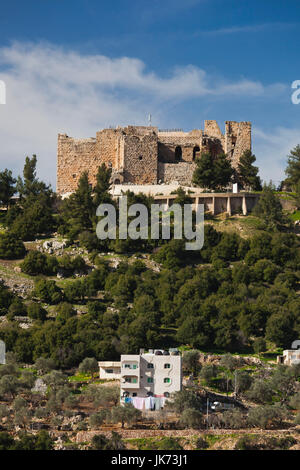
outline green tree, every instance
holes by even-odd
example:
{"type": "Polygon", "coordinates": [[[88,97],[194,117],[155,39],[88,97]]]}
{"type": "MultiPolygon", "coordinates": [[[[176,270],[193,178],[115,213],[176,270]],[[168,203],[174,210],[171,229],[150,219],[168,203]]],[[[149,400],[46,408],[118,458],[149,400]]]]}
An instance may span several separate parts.
{"type": "Polygon", "coordinates": [[[12,177],[12,173],[10,170],[6,169],[4,171],[0,172],[0,202],[8,208],[10,202],[12,197],[16,192],[16,186],[15,188],[16,179],[12,177]]]}
{"type": "Polygon", "coordinates": [[[33,154],[32,158],[26,157],[24,166],[23,171],[23,180],[19,176],[17,183],[17,190],[21,198],[27,198],[30,196],[36,196],[42,194],[50,196],[51,192],[50,187],[48,186],[37,178],[36,166],[37,164],[37,156],[33,154]]]}
{"type": "Polygon", "coordinates": [[[199,351],[195,350],[191,350],[185,352],[182,359],[183,367],[189,371],[193,372],[194,376],[196,376],[199,371],[201,367],[199,362],[200,356],[200,355],[199,351]]]}
{"type": "Polygon", "coordinates": [[[48,275],[52,275],[56,273],[58,265],[58,262],[55,256],[50,256],[40,252],[36,250],[30,250],[24,259],[24,260],[20,265],[22,272],[31,275],[43,274],[48,275]]]}
{"type": "Polygon", "coordinates": [[[203,153],[200,157],[196,162],[196,168],[193,175],[193,183],[198,186],[215,190],[216,189],[221,189],[227,186],[231,180],[233,174],[233,170],[231,164],[229,160],[225,154],[220,154],[215,158],[209,153],[203,153]]]}
{"type": "Polygon", "coordinates": [[[92,377],[99,371],[98,361],[94,358],[85,358],[80,364],[78,368],[79,372],[82,373],[86,374],[87,373],[91,373],[92,377]]]}
{"type": "Polygon", "coordinates": [[[106,167],[106,166],[103,162],[98,168],[96,176],[96,184],[93,190],[93,200],[95,211],[100,204],[107,203],[112,203],[112,199],[110,193],[109,195],[109,190],[111,185],[110,181],[112,172],[111,168],[106,167]]]}
{"type": "Polygon", "coordinates": [[[281,204],[279,199],[274,193],[272,182],[268,185],[264,184],[263,189],[258,202],[253,210],[253,214],[262,219],[265,223],[267,228],[271,230],[275,229],[279,226],[288,222],[283,213],[281,204]]]}
{"type": "Polygon", "coordinates": [[[27,312],[30,319],[36,320],[45,321],[47,317],[47,312],[40,304],[35,302],[31,302],[27,307],[27,312]]]}
{"type": "Polygon", "coordinates": [[[260,177],[259,179],[258,174],[259,168],[253,165],[256,160],[255,154],[252,154],[251,150],[246,150],[240,158],[238,165],[238,179],[243,188],[245,189],[258,191],[262,189],[261,182],[260,177]]]}
{"type": "Polygon", "coordinates": [[[80,177],[76,191],[68,198],[64,199],[61,208],[61,224],[59,229],[62,233],[66,234],[71,241],[75,240],[81,232],[92,230],[92,221],[94,217],[94,207],[92,195],[92,188],[89,182],[87,172],[83,172],[80,177]]]}
{"type": "Polygon", "coordinates": [[[126,423],[130,424],[136,422],[140,419],[140,418],[142,414],[140,410],[137,409],[130,404],[126,404],[123,406],[116,406],[111,409],[111,421],[114,423],[120,423],[120,421],[123,429],[125,424],[126,423]]]}
{"type": "Polygon", "coordinates": [[[298,144],[295,148],[290,151],[290,153],[287,158],[287,167],[285,171],[287,175],[287,182],[291,184],[293,188],[300,182],[300,145],[298,144]]]}
{"type": "Polygon", "coordinates": [[[107,411],[105,410],[100,410],[100,411],[91,415],[89,421],[92,428],[99,428],[103,424],[107,417],[107,411]]]}
{"type": "Polygon", "coordinates": [[[215,181],[214,164],[212,156],[210,153],[202,153],[199,159],[196,160],[196,167],[193,176],[192,180],[195,185],[206,188],[215,189],[215,181]]]}
{"type": "Polygon", "coordinates": [[[269,381],[266,381],[262,379],[256,379],[252,384],[246,395],[251,400],[257,403],[263,404],[270,403],[274,394],[273,389],[269,381]]]}
{"type": "Polygon", "coordinates": [[[12,234],[8,232],[0,233],[0,259],[18,259],[22,258],[25,254],[26,250],[24,245],[22,241],[18,239],[12,234]]]}
{"type": "Polygon", "coordinates": [[[52,304],[56,304],[60,302],[62,299],[62,293],[60,288],[56,285],[55,281],[43,279],[40,279],[35,282],[34,290],[33,291],[33,295],[40,299],[41,301],[52,304]]]}
{"type": "Polygon", "coordinates": [[[172,401],[168,402],[168,406],[176,411],[176,413],[182,413],[186,409],[194,409],[198,411],[202,409],[202,401],[200,397],[193,391],[185,389],[174,393],[172,397],[172,401]]]}
{"type": "Polygon", "coordinates": [[[193,408],[185,408],[182,412],[180,418],[180,422],[184,427],[194,429],[199,429],[203,424],[203,416],[201,412],[200,411],[193,408]]]}

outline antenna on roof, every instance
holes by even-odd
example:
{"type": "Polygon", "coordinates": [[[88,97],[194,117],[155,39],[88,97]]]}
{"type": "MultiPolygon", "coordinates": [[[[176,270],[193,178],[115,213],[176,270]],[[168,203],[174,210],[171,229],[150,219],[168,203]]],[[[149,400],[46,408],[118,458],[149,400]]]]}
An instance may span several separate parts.
{"type": "Polygon", "coordinates": [[[150,128],[152,125],[152,116],[150,113],[148,116],[148,121],[150,128]]]}

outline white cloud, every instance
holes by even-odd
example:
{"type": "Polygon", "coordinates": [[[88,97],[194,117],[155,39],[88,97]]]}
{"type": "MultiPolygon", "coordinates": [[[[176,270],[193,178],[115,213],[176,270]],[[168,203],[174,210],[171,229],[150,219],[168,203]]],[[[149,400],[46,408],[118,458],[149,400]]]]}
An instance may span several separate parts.
{"type": "Polygon", "coordinates": [[[277,127],[271,132],[266,132],[261,129],[254,127],[253,130],[253,140],[255,143],[253,151],[257,156],[257,163],[260,169],[260,175],[264,181],[268,182],[271,180],[277,185],[285,176],[284,170],[285,170],[287,163],[287,157],[290,152],[290,150],[300,143],[300,129],[295,128],[289,129],[282,127],[277,127]]]}
{"type": "Polygon", "coordinates": [[[299,27],[299,23],[274,22],[269,23],[255,24],[251,25],[235,26],[221,28],[213,30],[208,30],[198,31],[193,35],[197,36],[204,35],[210,36],[229,35],[243,33],[255,33],[271,31],[270,32],[281,30],[290,29],[290,28],[299,27]]]}
{"type": "Polygon", "coordinates": [[[0,48],[0,79],[5,81],[7,88],[7,104],[0,107],[0,137],[1,147],[0,158],[1,168],[9,167],[20,173],[26,154],[37,153],[41,178],[55,182],[57,133],[62,132],[79,137],[94,136],[97,130],[110,125],[145,124],[149,112],[155,115],[156,124],[165,127],[175,120],[170,114],[170,108],[177,102],[193,98],[245,96],[264,96],[269,93],[281,93],[283,85],[275,84],[266,87],[259,82],[243,79],[232,82],[210,76],[203,70],[192,65],[174,69],[170,77],[163,77],[153,72],[148,72],[144,63],[140,59],[124,57],[114,59],[100,55],[84,55],[47,44],[25,44],[15,43],[8,47],[0,48]]]}

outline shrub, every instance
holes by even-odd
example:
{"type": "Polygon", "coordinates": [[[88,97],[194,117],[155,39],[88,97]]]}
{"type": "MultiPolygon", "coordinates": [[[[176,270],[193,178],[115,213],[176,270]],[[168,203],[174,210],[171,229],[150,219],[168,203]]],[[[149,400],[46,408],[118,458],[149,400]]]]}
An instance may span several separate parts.
{"type": "Polygon", "coordinates": [[[97,428],[101,426],[105,420],[107,416],[107,412],[104,410],[102,410],[98,412],[91,415],[90,418],[89,423],[90,421],[90,426],[93,428],[97,428]]]}
{"type": "Polygon", "coordinates": [[[37,281],[36,280],[35,286],[33,291],[33,295],[40,299],[42,301],[49,304],[55,304],[59,303],[62,299],[62,292],[60,288],[56,285],[55,281],[51,281],[42,279],[37,281]]]}
{"type": "Polygon", "coordinates": [[[250,425],[264,429],[273,428],[278,426],[282,424],[282,421],[286,418],[287,414],[286,409],[281,406],[273,405],[268,405],[264,406],[261,406],[251,409],[248,416],[248,421],[250,425]]]}
{"type": "Polygon", "coordinates": [[[36,320],[39,320],[44,321],[47,317],[47,312],[40,304],[35,302],[31,302],[27,307],[27,311],[29,318],[36,320]]]}
{"type": "Polygon", "coordinates": [[[223,421],[225,427],[231,429],[240,429],[245,427],[246,421],[245,415],[239,410],[237,409],[233,409],[235,410],[229,410],[224,412],[222,416],[222,423],[223,421]]]}
{"type": "Polygon", "coordinates": [[[99,369],[98,362],[95,358],[85,358],[80,364],[78,369],[80,373],[91,373],[92,376],[94,376],[94,374],[98,372],[99,369]]]}
{"type": "Polygon", "coordinates": [[[22,271],[27,274],[32,275],[42,274],[49,275],[56,273],[58,264],[56,257],[47,255],[38,251],[31,250],[26,256],[24,260],[20,266],[22,271]]]}
{"type": "Polygon", "coordinates": [[[25,254],[26,250],[24,245],[22,241],[18,239],[15,235],[14,235],[7,232],[6,233],[0,234],[0,258],[3,259],[18,259],[22,258],[25,254]]]}
{"type": "Polygon", "coordinates": [[[203,422],[203,417],[201,412],[193,408],[187,408],[183,410],[183,411],[180,418],[180,422],[183,426],[187,428],[198,429],[202,426],[203,422]]]}
{"type": "Polygon", "coordinates": [[[209,448],[209,444],[204,438],[200,437],[196,439],[195,445],[195,449],[198,450],[203,450],[209,448]]]}

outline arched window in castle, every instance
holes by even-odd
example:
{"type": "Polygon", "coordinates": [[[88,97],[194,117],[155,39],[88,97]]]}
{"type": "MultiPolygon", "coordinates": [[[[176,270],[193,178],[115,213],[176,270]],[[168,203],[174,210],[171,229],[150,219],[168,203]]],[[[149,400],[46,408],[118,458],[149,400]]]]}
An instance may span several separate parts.
{"type": "Polygon", "coordinates": [[[178,145],[175,149],[175,159],[176,161],[180,161],[182,158],[182,148],[179,146],[178,145]]]}
{"type": "Polygon", "coordinates": [[[199,154],[200,150],[199,146],[195,146],[193,150],[193,161],[195,161],[195,159],[199,157],[199,154]]]}

